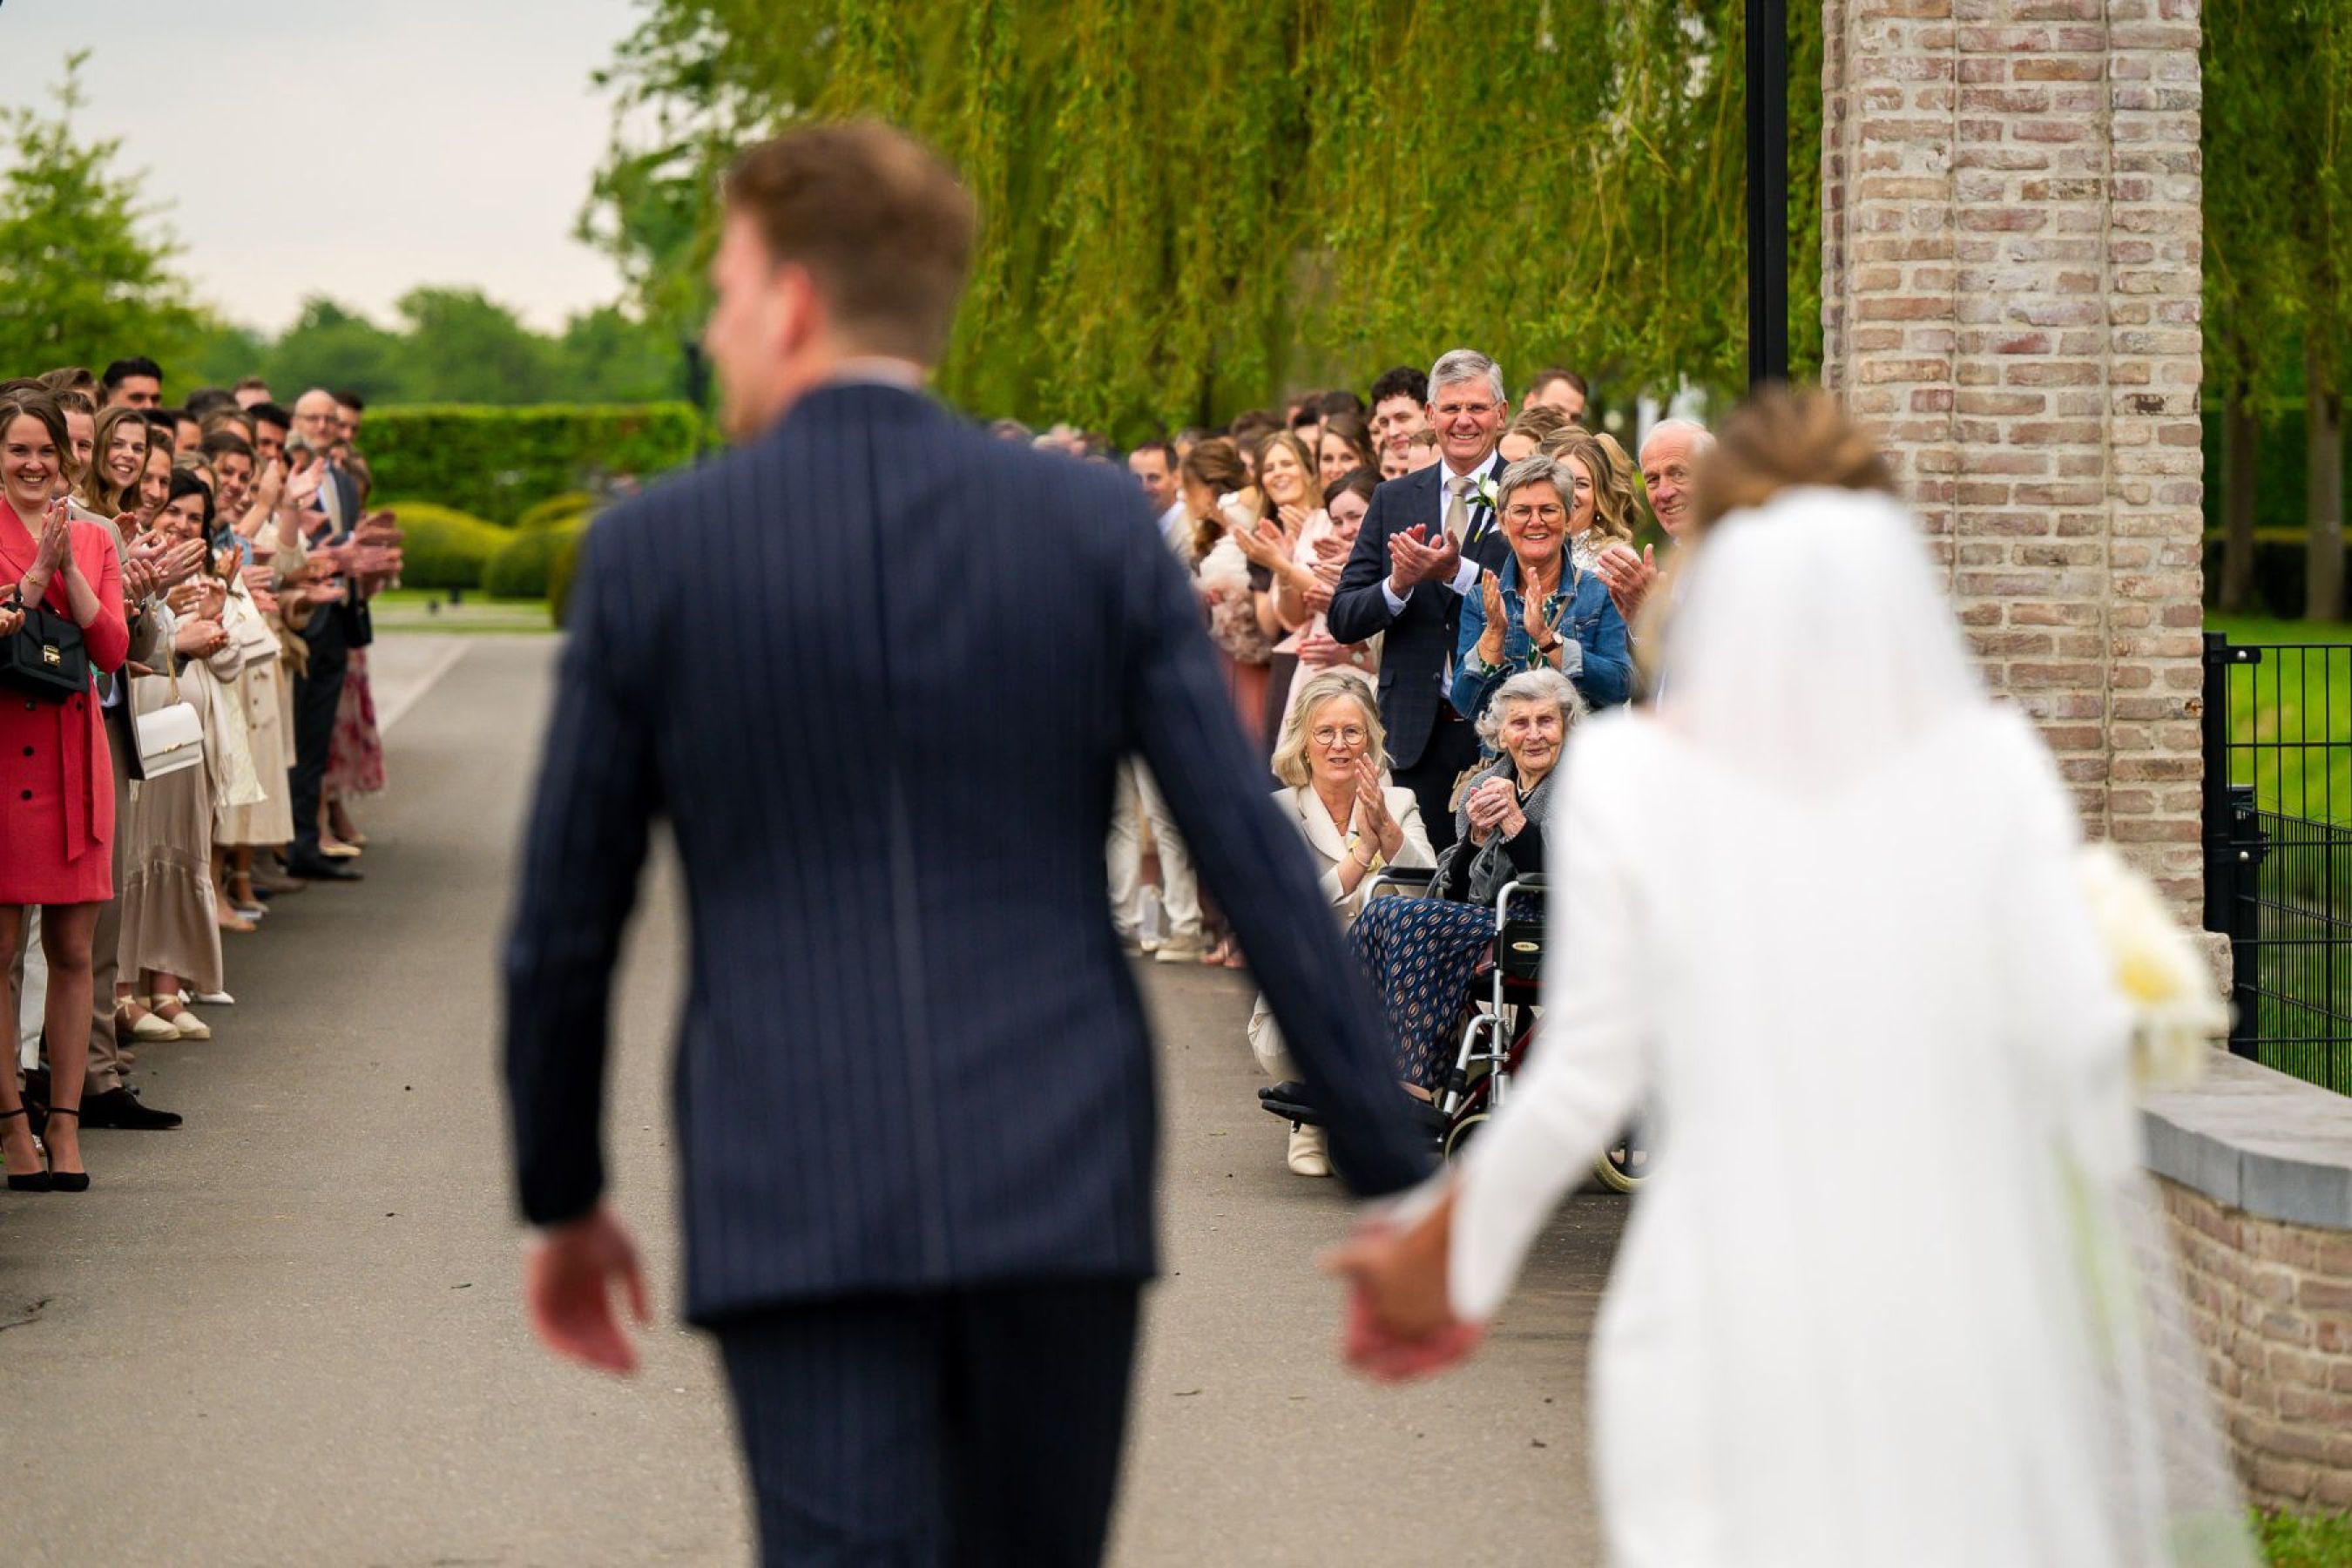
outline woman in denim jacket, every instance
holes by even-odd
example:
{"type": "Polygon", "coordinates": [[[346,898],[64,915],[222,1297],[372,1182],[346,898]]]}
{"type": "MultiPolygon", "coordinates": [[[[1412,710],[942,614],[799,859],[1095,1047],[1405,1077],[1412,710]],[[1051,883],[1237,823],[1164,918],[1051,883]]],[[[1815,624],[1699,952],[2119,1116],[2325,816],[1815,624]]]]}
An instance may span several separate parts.
{"type": "Polygon", "coordinates": [[[1557,458],[1536,454],[1507,468],[1497,488],[1496,511],[1513,551],[1501,574],[1485,573],[1480,594],[1463,598],[1450,698],[1457,710],[1475,721],[1504,680],[1521,671],[1549,668],[1568,677],[1590,708],[1596,710],[1627,702],[1633,686],[1628,631],[1599,573],[1580,568],[1570,557],[1570,541],[1590,523],[1593,508],[1592,480],[1574,457],[1557,458]]]}

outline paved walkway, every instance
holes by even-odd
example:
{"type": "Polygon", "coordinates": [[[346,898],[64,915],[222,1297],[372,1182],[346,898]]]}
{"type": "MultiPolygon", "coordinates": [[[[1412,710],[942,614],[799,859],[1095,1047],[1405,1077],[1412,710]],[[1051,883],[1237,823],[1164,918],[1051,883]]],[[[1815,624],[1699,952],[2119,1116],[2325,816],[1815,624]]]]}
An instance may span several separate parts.
{"type": "MultiPolygon", "coordinates": [[[[493,952],[555,644],[546,637],[385,638],[375,656],[380,705],[401,714],[390,740],[393,792],[371,812],[365,887],[320,887],[283,903],[268,936],[231,941],[230,987],[246,1005],[218,1011],[214,1041],[152,1047],[139,1065],[146,1096],[190,1118],[177,1133],[91,1132],[89,1194],[0,1197],[0,1408],[6,1408],[0,1560],[15,1564],[740,1564],[751,1553],[723,1402],[705,1343],[674,1325],[653,1334],[643,1375],[624,1384],[554,1364],[524,1331],[492,1063],[493,952]]],[[[1280,1129],[1254,1108],[1243,984],[1223,973],[1148,967],[1169,1104],[1163,1184],[1170,1276],[1154,1292],[1114,1559],[1119,1565],[1578,1563],[1593,1556],[1580,1425],[1580,1372],[1595,1300],[1623,1212],[1620,1199],[1583,1194],[1564,1209],[1486,1356],[1454,1380],[1399,1392],[1353,1383],[1333,1363],[1337,1293],[1309,1265],[1347,1223],[1340,1193],[1282,1170],[1280,1129]]],[[[658,875],[624,982],[613,1144],[619,1201],[649,1247],[665,1310],[676,1308],[663,1049],[678,988],[677,902],[658,875]]]]}

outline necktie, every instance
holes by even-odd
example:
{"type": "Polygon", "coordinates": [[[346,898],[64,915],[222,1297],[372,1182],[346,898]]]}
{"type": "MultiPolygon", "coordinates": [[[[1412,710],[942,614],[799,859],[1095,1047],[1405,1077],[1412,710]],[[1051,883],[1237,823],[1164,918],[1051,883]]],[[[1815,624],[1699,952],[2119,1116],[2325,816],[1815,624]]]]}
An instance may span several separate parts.
{"type": "Polygon", "coordinates": [[[1474,479],[1466,477],[1452,477],[1448,482],[1453,493],[1446,514],[1444,531],[1448,539],[1458,551],[1466,538],[1468,525],[1468,510],[1465,497],[1474,479]]]}

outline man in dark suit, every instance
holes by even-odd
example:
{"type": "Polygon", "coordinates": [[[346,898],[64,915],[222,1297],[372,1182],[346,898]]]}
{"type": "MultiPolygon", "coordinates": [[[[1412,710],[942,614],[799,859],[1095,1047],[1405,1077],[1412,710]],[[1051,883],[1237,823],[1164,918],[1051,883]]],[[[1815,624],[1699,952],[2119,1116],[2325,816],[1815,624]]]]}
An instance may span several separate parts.
{"type": "Polygon", "coordinates": [[[1141,1282],[1154,1271],[1155,1093],[1145,1018],[1107,907],[1105,847],[1121,759],[1138,754],[1155,775],[1204,879],[1232,916],[1286,1038],[1331,1115],[1334,1159],[1360,1192],[1390,1193],[1421,1178],[1426,1157],[1392,1079],[1376,1008],[1239,731],[1186,583],[1127,475],[988,438],[919,391],[947,337],[975,233],[970,196],[928,150],[869,122],[804,129],[751,151],[730,175],[708,341],[738,449],[604,515],[585,542],[506,963],[505,1064],[524,1215],[543,1230],[526,1268],[533,1323],[557,1352],[618,1372],[635,1364],[612,1296],[646,1307],[634,1246],[606,1205],[599,1131],[611,972],[656,815],[673,824],[695,941],[676,1073],[689,1318],[719,1334],[770,1563],[1083,1564],[1099,1559],[1116,1478],[1141,1282]]]}
{"type": "Polygon", "coordinates": [[[1327,612],[1330,635],[1341,643],[1358,643],[1385,632],[1378,693],[1394,781],[1415,794],[1433,847],[1441,852],[1454,841],[1452,786],[1478,756],[1475,734],[1446,697],[1463,595],[1477,592],[1482,571],[1501,571],[1510,550],[1488,501],[1504,467],[1496,447],[1509,417],[1500,370],[1492,359],[1469,349],[1456,349],[1440,358],[1431,373],[1427,413],[1440,441],[1441,462],[1379,486],[1327,612]]]}
{"type": "MultiPolygon", "coordinates": [[[[368,632],[365,608],[347,584],[341,600],[314,606],[300,634],[307,645],[304,672],[296,679],[293,704],[294,758],[289,766],[289,800],[295,837],[286,857],[289,873],[310,880],[357,881],[363,875],[321,853],[319,816],[336,717],[352,648],[364,645],[368,632]]],[[[341,418],[334,395],[321,387],[302,394],[293,409],[296,430],[322,469],[314,501],[319,515],[308,524],[319,541],[310,551],[322,574],[336,572],[358,519],[359,495],[354,480],[331,461],[330,451],[341,438],[341,418]]]]}

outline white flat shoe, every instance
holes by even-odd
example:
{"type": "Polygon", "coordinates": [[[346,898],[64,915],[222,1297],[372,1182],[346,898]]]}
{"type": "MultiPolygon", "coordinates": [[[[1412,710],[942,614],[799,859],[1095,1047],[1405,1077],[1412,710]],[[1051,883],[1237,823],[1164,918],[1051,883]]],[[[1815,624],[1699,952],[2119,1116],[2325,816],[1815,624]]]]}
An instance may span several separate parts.
{"type": "MultiPolygon", "coordinates": [[[[233,995],[223,991],[196,994],[193,999],[195,1003],[209,1005],[235,1005],[236,1000],[233,995]]],[[[243,914],[248,911],[238,911],[243,914]]]]}
{"type": "Polygon", "coordinates": [[[1307,1177],[1329,1177],[1332,1173],[1324,1130],[1318,1127],[1297,1126],[1289,1133],[1286,1159],[1287,1167],[1293,1173],[1307,1177]]]}
{"type": "Polygon", "coordinates": [[[173,1026],[179,1039],[208,1040],[212,1034],[208,1025],[184,1005],[176,1016],[161,1014],[160,1007],[163,1004],[178,1002],[177,997],[158,997],[150,1003],[151,1007],[156,1009],[153,1015],[173,1026]]]}
{"type": "Polygon", "coordinates": [[[134,1040],[147,1041],[180,1038],[179,1032],[175,1026],[143,1007],[141,1016],[134,1023],[123,1020],[123,1010],[118,1007],[117,1017],[134,1040]]]}

